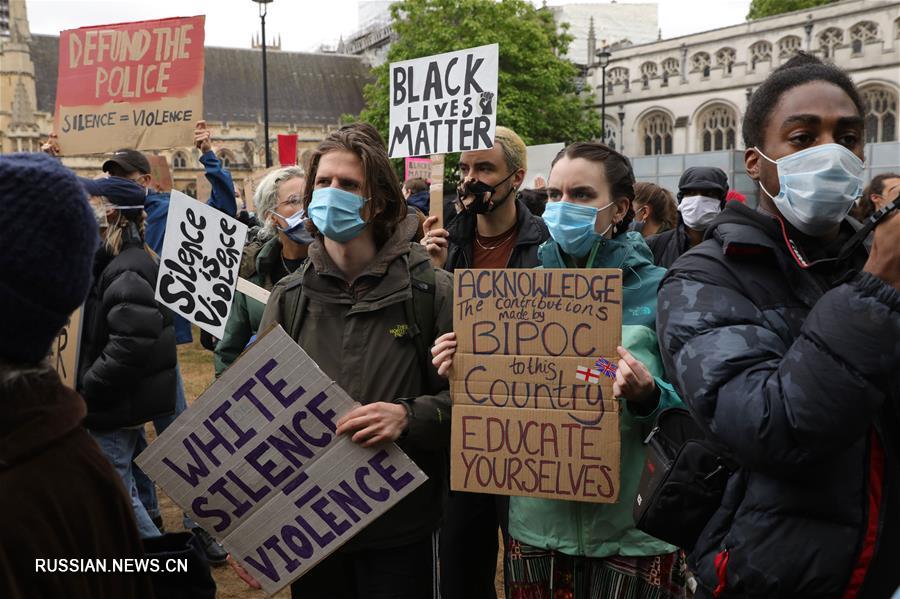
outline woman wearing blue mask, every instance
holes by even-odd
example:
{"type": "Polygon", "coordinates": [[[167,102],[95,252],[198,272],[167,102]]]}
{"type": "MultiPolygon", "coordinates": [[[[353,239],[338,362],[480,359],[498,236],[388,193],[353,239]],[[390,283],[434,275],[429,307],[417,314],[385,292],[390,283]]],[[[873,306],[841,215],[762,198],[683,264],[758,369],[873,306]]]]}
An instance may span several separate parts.
{"type": "MultiPolygon", "coordinates": [[[[302,207],[305,181],[303,170],[295,165],[271,171],[262,178],[254,194],[254,205],[264,223],[262,227],[251,230],[242,255],[239,276],[267,290],[271,290],[276,283],[302,266],[307,256],[308,245],[312,242],[312,238],[305,228],[305,213],[302,207]]],[[[215,369],[217,377],[235,361],[250,340],[258,331],[265,305],[238,291],[224,333],[215,348],[215,369]]]]}
{"type": "MultiPolygon", "coordinates": [[[[520,497],[510,498],[509,534],[512,539],[508,562],[508,596],[547,599],[563,596],[579,599],[598,599],[651,596],[664,598],[685,597],[684,563],[676,548],[636,530],[632,517],[632,499],[636,494],[644,457],[642,439],[660,410],[682,403],[672,387],[663,380],[655,332],[656,287],[666,271],[652,265],[652,256],[640,233],[627,231],[633,215],[634,176],[628,159],[600,143],[574,143],[562,151],[553,162],[547,188],[549,199],[543,216],[552,237],[538,251],[543,268],[620,268],[623,272],[623,332],[613,393],[624,401],[621,425],[621,495],[618,503],[602,504],[520,497]]],[[[448,372],[455,349],[455,335],[441,336],[432,351],[440,373],[448,372]]]]}
{"type": "Polygon", "coordinates": [[[773,72],[752,94],[743,123],[746,172],[760,187],[758,210],[731,201],[698,246],[680,258],[660,286],[658,328],[664,363],[701,428],[736,465],[718,507],[699,536],[688,562],[700,581],[696,597],[839,597],[860,599],[890,597],[900,583],[900,327],[900,219],[894,214],[876,225],[871,255],[845,218],[862,189],[865,107],[849,75],[802,52],[773,72]]]}

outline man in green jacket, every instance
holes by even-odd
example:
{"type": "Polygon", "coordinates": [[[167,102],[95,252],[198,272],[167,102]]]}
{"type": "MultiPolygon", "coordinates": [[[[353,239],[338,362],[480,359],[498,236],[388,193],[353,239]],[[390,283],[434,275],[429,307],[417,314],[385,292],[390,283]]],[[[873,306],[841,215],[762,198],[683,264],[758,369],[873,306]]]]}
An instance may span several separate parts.
{"type": "Polygon", "coordinates": [[[353,441],[367,447],[395,441],[428,476],[429,480],[291,586],[292,597],[353,599],[388,595],[400,599],[437,597],[437,536],[446,489],[451,403],[448,386],[431,364],[429,349],[437,336],[452,329],[452,288],[449,274],[432,266],[426,249],[411,242],[418,228],[418,218],[409,214],[380,136],[370,125],[360,124],[342,128],[324,140],[311,158],[302,205],[311,218],[307,225],[315,240],[309,248],[309,265],[279,282],[273,290],[260,325],[261,330],[279,322],[320,367],[361,405],[340,418],[336,433],[350,435],[353,441]]]}
{"type": "MultiPolygon", "coordinates": [[[[304,230],[302,237],[295,234],[296,225],[303,219],[302,198],[305,182],[303,170],[294,165],[268,173],[261,181],[254,195],[254,203],[264,225],[245,246],[241,261],[239,276],[267,290],[271,290],[276,283],[302,266],[307,256],[308,243],[311,239],[304,230]]],[[[223,336],[215,347],[215,371],[217,377],[234,362],[257,331],[266,305],[237,291],[223,336]]]]}

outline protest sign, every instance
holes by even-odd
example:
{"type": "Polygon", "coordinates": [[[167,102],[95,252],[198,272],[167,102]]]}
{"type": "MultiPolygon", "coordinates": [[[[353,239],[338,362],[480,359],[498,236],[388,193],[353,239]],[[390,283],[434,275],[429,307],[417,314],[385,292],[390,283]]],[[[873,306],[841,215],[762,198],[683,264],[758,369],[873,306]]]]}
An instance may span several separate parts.
{"type": "Polygon", "coordinates": [[[406,157],[405,160],[405,172],[404,181],[416,178],[420,178],[426,181],[429,181],[431,177],[431,160],[427,158],[406,157]]]}
{"type": "MultiPolygon", "coordinates": [[[[279,170],[284,167],[278,166],[255,170],[249,177],[244,178],[243,189],[243,198],[248,211],[255,211],[254,196],[255,192],[260,183],[265,176],[274,171],[279,170]]],[[[265,219],[265,215],[257,215],[261,222],[265,219]]]]}
{"type": "Polygon", "coordinates": [[[496,122],[499,45],[492,44],[475,48],[393,63],[390,64],[389,154],[391,158],[430,155],[491,148],[493,144],[496,122]]]}
{"type": "Polygon", "coordinates": [[[244,278],[239,277],[237,282],[236,289],[245,295],[265,305],[267,303],[271,293],[265,289],[255,284],[244,278]]]}
{"type": "Polygon", "coordinates": [[[531,146],[526,147],[527,155],[527,164],[528,168],[526,172],[522,187],[525,189],[536,189],[546,187],[549,176],[551,164],[556,155],[565,147],[565,143],[553,143],[531,146]]]}
{"type": "Polygon", "coordinates": [[[297,150],[298,134],[278,134],[278,139],[279,163],[281,167],[292,166],[297,165],[297,150]]]}
{"type": "Polygon", "coordinates": [[[443,191],[444,175],[445,157],[442,155],[434,155],[431,159],[431,171],[429,193],[429,217],[434,216],[438,219],[432,228],[443,228],[443,191]]]}
{"type": "Polygon", "coordinates": [[[616,502],[619,492],[620,460],[619,405],[612,392],[618,355],[615,348],[621,343],[622,277],[619,269],[545,269],[461,270],[455,271],[454,329],[458,342],[450,378],[453,404],[451,443],[451,489],[594,502],[616,502]]]}
{"type": "Polygon", "coordinates": [[[426,480],[426,476],[394,443],[367,449],[335,433],[337,420],[357,404],[315,365],[314,361],[279,326],[264,334],[192,404],[136,461],[176,504],[185,510],[258,580],[269,595],[291,583],[367,526],[426,480]]]}
{"type": "Polygon", "coordinates": [[[151,170],[151,188],[159,192],[169,192],[172,188],[172,178],[166,157],[161,155],[145,155],[150,164],[151,170]]]}
{"type": "Polygon", "coordinates": [[[48,359],[52,367],[56,370],[64,384],[70,388],[75,389],[76,385],[78,362],[80,354],[81,328],[83,313],[82,308],[80,307],[70,315],[62,329],[51,345],[48,359]]]}
{"type": "Polygon", "coordinates": [[[101,153],[124,147],[146,150],[193,145],[193,124],[203,118],[204,44],[204,15],[157,20],[94,26],[64,31],[60,34],[55,126],[62,155],[101,153]]]}
{"type": "Polygon", "coordinates": [[[233,301],[241,256],[246,238],[247,226],[219,211],[195,200],[176,190],[172,190],[156,291],[156,299],[178,314],[183,316],[217,338],[222,338],[233,301]]]}

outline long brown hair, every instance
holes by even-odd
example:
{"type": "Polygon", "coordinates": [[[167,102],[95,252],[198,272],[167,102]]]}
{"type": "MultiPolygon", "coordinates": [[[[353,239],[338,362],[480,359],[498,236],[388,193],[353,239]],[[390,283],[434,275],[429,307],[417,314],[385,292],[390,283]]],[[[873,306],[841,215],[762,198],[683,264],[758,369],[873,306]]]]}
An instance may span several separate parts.
{"type": "MultiPolygon", "coordinates": [[[[306,167],[307,183],[304,191],[303,202],[304,209],[308,215],[317,176],[318,167],[322,156],[333,151],[345,151],[353,153],[361,160],[364,178],[362,193],[369,201],[370,210],[368,223],[372,225],[376,245],[380,247],[387,241],[407,214],[407,208],[402,194],[399,180],[390,163],[384,141],[374,127],[366,123],[357,123],[340,128],[333,132],[319,144],[318,148],[313,152],[306,167]]],[[[315,235],[322,235],[309,218],[306,225],[309,231],[315,235]]]]}

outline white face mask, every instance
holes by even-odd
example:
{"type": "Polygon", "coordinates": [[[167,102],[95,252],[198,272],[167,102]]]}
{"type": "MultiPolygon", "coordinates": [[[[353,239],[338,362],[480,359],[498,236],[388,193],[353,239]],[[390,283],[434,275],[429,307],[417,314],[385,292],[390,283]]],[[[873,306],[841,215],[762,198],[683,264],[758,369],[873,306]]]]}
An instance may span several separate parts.
{"type": "Polygon", "coordinates": [[[861,193],[863,186],[862,178],[864,163],[847,148],[838,144],[829,143],[811,147],[780,158],[776,161],[769,158],[757,148],[753,148],[760,156],[776,165],[780,188],[779,193],[773,197],[760,181],[760,188],[771,198],[782,215],[797,229],[810,236],[823,235],[843,220],[861,193]]]}
{"type": "Polygon", "coordinates": [[[700,195],[683,197],[678,207],[685,225],[692,230],[702,231],[706,229],[721,211],[721,199],[700,195]]]}

